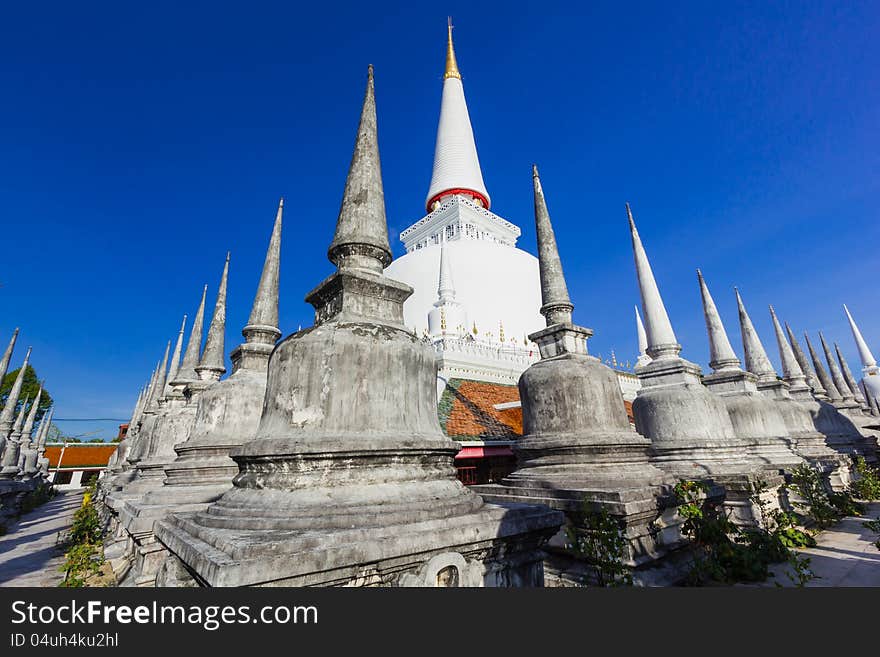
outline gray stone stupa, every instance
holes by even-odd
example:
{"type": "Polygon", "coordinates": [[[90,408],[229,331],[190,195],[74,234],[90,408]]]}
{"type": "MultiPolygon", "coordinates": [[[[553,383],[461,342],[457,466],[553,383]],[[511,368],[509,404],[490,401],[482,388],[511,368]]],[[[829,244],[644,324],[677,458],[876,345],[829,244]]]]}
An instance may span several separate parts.
{"type": "MultiPolygon", "coordinates": [[[[680,357],[681,346],[677,341],[628,204],[627,210],[648,344],[647,354],[652,358],[651,364],[635,369],[642,385],[633,404],[633,412],[637,431],[652,440],[655,464],[677,478],[708,481],[723,488],[724,501],[733,521],[742,524],[755,524],[756,510],[751,500],[753,488],[759,481],[768,482],[770,476],[761,462],[751,455],[752,442],[736,434],[724,400],[702,384],[700,367],[680,357]]],[[[770,490],[776,490],[775,482],[770,482],[770,490]]]]}
{"type": "MultiPolygon", "coordinates": [[[[519,379],[519,392],[522,405],[524,436],[516,442],[517,469],[499,484],[474,487],[487,501],[513,501],[545,504],[565,512],[572,528],[583,527],[585,500],[593,511],[605,510],[620,523],[630,547],[626,560],[630,566],[642,565],[661,557],[679,538],[671,489],[675,480],[650,463],[651,441],[631,429],[615,372],[588,353],[587,342],[594,331],[573,324],[571,303],[537,167],[533,169],[535,218],[543,305],[540,310],[546,320],[546,328],[528,336],[540,348],[541,360],[529,367],[519,379]]],[[[571,563],[571,554],[553,551],[548,561],[548,576],[574,579],[581,575],[571,563]]]]}
{"type": "MultiPolygon", "coordinates": [[[[739,292],[735,289],[745,360],[749,371],[743,370],[730,342],[714,301],[699,269],[697,273],[710,347],[710,366],[714,373],[703,377],[703,384],[723,399],[736,435],[750,444],[749,453],[764,469],[777,474],[803,463],[803,459],[791,450],[792,442],[783,418],[777,406],[759,391],[758,384],[769,377],[776,378],[744,306],[739,292]]],[[[772,482],[782,486],[783,479],[772,482]]]]}
{"type": "Polygon", "coordinates": [[[856,381],[844,356],[838,344],[834,342],[834,350],[845,382],[855,400],[859,405],[863,412],[870,412],[870,407],[860,387],[856,381]]]}
{"type": "Polygon", "coordinates": [[[37,394],[31,406],[23,427],[21,436],[18,463],[18,475],[23,476],[25,472],[25,463],[27,456],[31,451],[36,449],[36,445],[32,445],[32,436],[39,405],[42,397],[43,387],[42,380],[37,394]]]}
{"type": "Polygon", "coordinates": [[[216,301],[204,348],[199,357],[204,316],[205,292],[203,294],[183,360],[178,369],[175,380],[167,382],[163,374],[157,383],[157,389],[165,394],[160,395],[146,457],[138,462],[139,480],[127,485],[125,491],[127,499],[137,499],[149,491],[158,489],[163,485],[165,473],[164,468],[175,459],[174,445],[184,442],[188,438],[194,422],[199,396],[225,372],[223,361],[227,283],[230,257],[227,253],[222,272],[216,301]],[[192,364],[197,357],[196,365],[192,364]]]}
{"type": "Polygon", "coordinates": [[[561,525],[562,515],[540,506],[490,506],[456,479],[452,460],[459,447],[442,434],[437,414],[436,365],[433,350],[403,325],[403,303],[413,289],[382,274],[391,259],[384,208],[371,66],[359,128],[335,234],[327,256],[338,268],[305,297],[315,308],[315,325],[289,336],[276,347],[269,362],[267,389],[257,436],[231,453],[240,468],[232,489],[201,513],[172,515],[155,525],[155,534],[178,559],[162,572],[157,584],[188,574],[200,583],[215,586],[266,585],[450,586],[541,585],[543,581],[541,546],[561,525]]]}
{"type": "Polygon", "coordinates": [[[791,346],[787,341],[781,325],[771,305],[769,309],[773,324],[781,362],[783,378],[775,383],[768,381],[759,386],[760,391],[777,403],[794,444],[795,451],[806,459],[823,473],[831,487],[838,491],[843,490],[849,485],[849,459],[831,448],[825,435],[818,431],[814,419],[822,410],[820,403],[813,396],[791,346]]]}
{"type": "Polygon", "coordinates": [[[255,436],[258,427],[266,388],[267,368],[269,357],[281,332],[277,326],[281,236],[283,201],[279,206],[259,285],[248,322],[242,331],[245,341],[232,352],[232,375],[207,389],[199,397],[194,425],[188,439],[174,446],[177,458],[165,468],[166,479],[163,486],[147,493],[141,500],[128,502],[123,510],[127,530],[136,538],[137,552],[128,579],[141,586],[152,584],[167,552],[154,539],[152,529],[154,521],[170,512],[202,510],[231,487],[233,478],[238,472],[238,466],[229,456],[229,452],[255,436]]]}
{"type": "Polygon", "coordinates": [[[24,361],[16,377],[0,416],[0,455],[5,454],[5,448],[10,434],[13,428],[16,407],[20,396],[24,377],[32,350],[29,346],[24,361]]]}
{"type": "Polygon", "coordinates": [[[0,461],[0,479],[14,479],[20,472],[18,464],[21,446],[21,442],[24,420],[27,410],[29,398],[25,397],[17,415],[0,461]]]}
{"type": "MultiPolygon", "coordinates": [[[[818,410],[811,410],[816,429],[825,436],[829,446],[836,451],[850,457],[864,453],[864,438],[854,423],[837,409],[830,399],[823,382],[824,378],[830,385],[830,380],[819,362],[815,358],[812,363],[806,356],[790,326],[786,323],[786,331],[796,359],[812,391],[812,395],[818,404],[818,410]],[[813,368],[817,361],[822,372],[822,377],[813,368]]],[[[810,345],[811,355],[815,354],[810,345]]]]}

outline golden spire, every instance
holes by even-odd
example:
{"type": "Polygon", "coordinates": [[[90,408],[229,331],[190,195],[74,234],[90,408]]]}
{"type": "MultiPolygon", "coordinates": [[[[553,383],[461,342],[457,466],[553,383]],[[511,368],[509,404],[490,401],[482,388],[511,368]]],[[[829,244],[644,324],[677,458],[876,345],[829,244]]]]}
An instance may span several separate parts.
{"type": "Polygon", "coordinates": [[[452,32],[453,26],[451,16],[448,19],[448,36],[446,64],[444,79],[453,78],[462,79],[458,69],[453,45],[452,32]]]}

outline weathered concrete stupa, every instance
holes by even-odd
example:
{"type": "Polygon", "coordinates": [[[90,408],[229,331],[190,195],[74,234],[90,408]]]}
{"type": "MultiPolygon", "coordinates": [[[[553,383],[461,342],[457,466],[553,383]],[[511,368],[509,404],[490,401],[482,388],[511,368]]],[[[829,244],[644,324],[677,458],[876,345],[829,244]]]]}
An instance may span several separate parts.
{"type": "Polygon", "coordinates": [[[188,439],[173,447],[178,457],[165,468],[166,479],[163,486],[147,493],[141,499],[128,501],[123,509],[123,523],[137,544],[130,572],[126,576],[126,581],[141,586],[153,584],[168,551],[154,538],[152,529],[155,520],[173,512],[202,510],[231,487],[233,478],[238,472],[237,464],[229,457],[229,451],[254,437],[258,428],[266,387],[267,365],[275,343],[281,334],[278,324],[278,294],[283,203],[279,206],[260,281],[249,320],[242,333],[246,340],[232,352],[232,375],[206,389],[198,399],[195,421],[188,439]]]}
{"type": "MultiPolygon", "coordinates": [[[[543,304],[540,311],[546,318],[546,328],[529,336],[540,348],[541,360],[527,368],[518,382],[523,414],[524,435],[515,446],[518,468],[498,485],[477,486],[477,490],[489,501],[512,501],[547,504],[566,513],[569,524],[576,528],[583,525],[585,499],[593,511],[605,510],[620,523],[631,548],[626,561],[635,567],[657,559],[679,541],[678,523],[671,489],[676,481],[650,463],[651,442],[630,427],[615,372],[588,353],[587,342],[594,331],[573,324],[571,303],[541,182],[536,167],[533,171],[535,217],[543,304]]],[[[560,551],[548,559],[548,575],[566,579],[579,578],[580,572],[568,553],[560,551]]]]}
{"type": "MultiPolygon", "coordinates": [[[[642,385],[633,404],[633,413],[637,431],[652,440],[655,464],[679,479],[711,481],[723,487],[724,502],[734,521],[743,524],[755,524],[757,511],[751,499],[755,486],[762,481],[771,493],[778,490],[782,482],[781,475],[774,475],[766,470],[766,463],[753,457],[754,441],[736,434],[724,400],[702,384],[700,367],[680,357],[681,347],[676,338],[628,204],[627,211],[648,342],[647,352],[652,361],[636,370],[642,385]]],[[[772,504],[778,500],[768,499],[772,504]]]]}
{"type": "Polygon", "coordinates": [[[759,390],[776,403],[785,422],[788,433],[794,442],[794,450],[820,471],[827,480],[832,489],[839,491],[843,490],[849,485],[849,459],[831,448],[825,435],[817,430],[814,418],[821,410],[820,405],[813,396],[791,346],[786,339],[781,325],[771,305],[770,313],[773,324],[782,367],[783,377],[780,381],[775,372],[772,381],[768,376],[766,381],[759,384],[759,390]]]}
{"type": "MultiPolygon", "coordinates": [[[[841,413],[831,402],[822,381],[807,357],[790,326],[786,322],[785,327],[792,351],[809,388],[816,405],[809,405],[816,429],[826,437],[827,445],[844,456],[851,462],[851,457],[862,453],[864,439],[853,422],[841,413]]],[[[806,396],[800,393],[804,402],[806,396]]]]}
{"type": "Polygon", "coordinates": [[[172,515],[155,525],[156,536],[180,559],[160,572],[160,584],[187,573],[207,585],[374,585],[425,586],[542,585],[542,545],[561,525],[562,515],[542,507],[485,505],[482,499],[455,479],[452,461],[458,447],[441,433],[436,407],[436,364],[432,350],[403,326],[403,304],[412,288],[382,275],[390,259],[377,138],[373,75],[371,66],[356,143],[334,237],[327,256],[338,268],[305,298],[315,307],[315,326],[289,336],[276,347],[269,362],[267,389],[257,437],[231,453],[240,468],[232,489],[201,513],[172,515]]]}
{"type": "Polygon", "coordinates": [[[713,372],[703,378],[704,385],[721,397],[725,404],[736,436],[749,442],[749,454],[767,470],[777,474],[803,463],[803,459],[792,451],[786,425],[778,407],[758,391],[758,381],[766,378],[768,369],[772,369],[744,306],[739,291],[735,289],[745,358],[749,371],[744,371],[732,347],[714,301],[700,270],[697,273],[710,347],[710,366],[713,372]]]}

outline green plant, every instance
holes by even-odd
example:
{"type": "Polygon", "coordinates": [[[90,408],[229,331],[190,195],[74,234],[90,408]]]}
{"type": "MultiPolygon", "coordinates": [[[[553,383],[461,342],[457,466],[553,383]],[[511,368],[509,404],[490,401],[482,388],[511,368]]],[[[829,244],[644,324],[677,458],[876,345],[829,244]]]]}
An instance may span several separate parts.
{"type": "Polygon", "coordinates": [[[591,566],[594,581],[601,587],[631,586],[633,581],[629,566],[623,563],[629,549],[629,543],[624,535],[619,521],[610,515],[603,507],[599,512],[593,511],[589,502],[584,500],[584,511],[581,526],[567,529],[570,548],[591,566]]]}
{"type": "Polygon", "coordinates": [[[27,494],[22,500],[21,509],[22,514],[29,512],[52,499],[55,494],[55,490],[53,486],[49,485],[40,485],[34,490],[27,494]]]}
{"type": "MultiPolygon", "coordinates": [[[[877,519],[866,521],[863,523],[865,527],[871,530],[880,534],[880,518],[877,519]]],[[[880,551],[880,537],[874,542],[875,547],[877,547],[880,551]]]]}
{"type": "Polygon", "coordinates": [[[859,499],[869,501],[873,501],[880,500],[880,471],[876,468],[869,466],[862,455],[856,457],[855,467],[856,473],[860,476],[851,484],[851,491],[854,496],[859,499]]]}
{"type": "Polygon", "coordinates": [[[761,481],[753,486],[751,501],[758,511],[758,526],[746,529],[738,528],[724,512],[722,507],[708,498],[709,486],[705,482],[683,481],[675,486],[674,492],[679,502],[679,514],[684,518],[682,533],[692,541],[693,563],[685,583],[691,585],[702,585],[713,582],[730,583],[745,581],[764,581],[769,575],[769,564],[789,560],[796,556],[789,548],[816,544],[813,538],[797,526],[798,516],[776,509],[770,511],[764,498],[765,486],[761,481]]]}
{"type": "Polygon", "coordinates": [[[68,548],[65,554],[65,562],[61,568],[65,575],[60,587],[83,587],[89,577],[97,575],[100,571],[104,562],[102,542],[103,532],[101,522],[95,501],[96,482],[93,482],[84,495],[82,506],[75,512],[72,525],[67,535],[68,548]]]}
{"type": "Polygon", "coordinates": [[[819,577],[812,571],[810,558],[801,556],[796,553],[792,552],[788,562],[792,569],[786,573],[789,579],[797,587],[801,588],[805,587],[808,582],[819,577]]]}
{"type": "Polygon", "coordinates": [[[825,528],[847,516],[861,516],[865,511],[865,507],[854,499],[852,493],[847,491],[835,492],[829,492],[822,479],[820,472],[815,468],[804,463],[793,471],[790,487],[800,496],[801,500],[795,500],[794,504],[805,512],[819,528],[825,528]]]}

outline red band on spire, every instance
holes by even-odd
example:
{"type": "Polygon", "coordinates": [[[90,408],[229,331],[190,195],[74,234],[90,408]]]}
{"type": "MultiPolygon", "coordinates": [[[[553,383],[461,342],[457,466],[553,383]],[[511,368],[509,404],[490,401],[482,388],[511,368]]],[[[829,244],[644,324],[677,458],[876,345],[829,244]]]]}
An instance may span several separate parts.
{"type": "Polygon", "coordinates": [[[433,203],[447,196],[460,195],[468,196],[474,199],[479,199],[485,209],[489,210],[489,199],[483,194],[474,190],[462,188],[452,188],[440,192],[431,197],[426,204],[426,210],[431,213],[433,203]]]}

